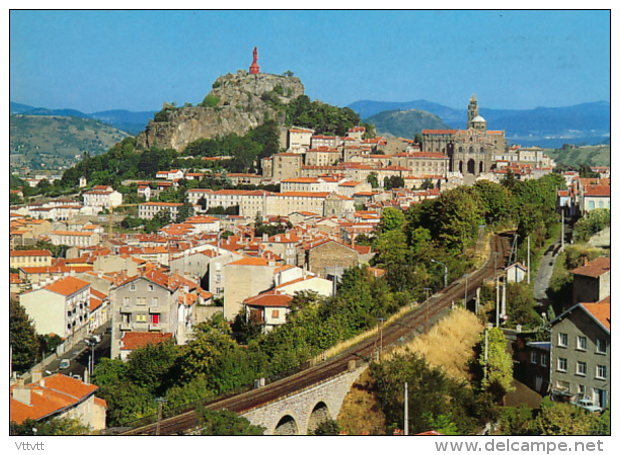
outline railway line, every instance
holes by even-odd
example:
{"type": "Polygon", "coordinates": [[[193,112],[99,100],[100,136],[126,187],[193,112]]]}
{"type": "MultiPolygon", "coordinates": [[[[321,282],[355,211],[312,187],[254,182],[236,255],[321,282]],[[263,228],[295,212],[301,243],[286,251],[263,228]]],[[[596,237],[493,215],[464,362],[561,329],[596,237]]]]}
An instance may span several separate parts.
{"type": "MultiPolygon", "coordinates": [[[[307,369],[262,387],[206,403],[204,407],[210,410],[229,410],[238,413],[243,413],[309,387],[346,371],[351,367],[354,361],[356,366],[368,361],[377,353],[378,345],[380,351],[403,342],[415,332],[419,332],[436,320],[451,307],[453,303],[457,303],[486,280],[493,278],[496,272],[495,268],[503,269],[508,257],[508,249],[505,236],[497,235],[492,238],[492,251],[497,253],[497,263],[492,255],[482,267],[468,276],[467,280],[458,280],[430,298],[417,308],[406,313],[402,317],[381,329],[381,340],[371,337],[363,340],[331,358],[307,369]]],[[[186,434],[199,427],[199,415],[193,408],[178,415],[165,419],[158,423],[153,423],[124,431],[121,435],[163,435],[186,434]]]]}

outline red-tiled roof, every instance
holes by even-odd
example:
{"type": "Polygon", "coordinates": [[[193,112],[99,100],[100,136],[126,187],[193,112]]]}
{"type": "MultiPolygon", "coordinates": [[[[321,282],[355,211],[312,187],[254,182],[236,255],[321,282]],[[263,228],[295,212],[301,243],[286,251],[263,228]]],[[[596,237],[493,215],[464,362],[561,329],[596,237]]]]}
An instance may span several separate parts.
{"type": "Polygon", "coordinates": [[[62,278],[49,285],[48,285],[43,288],[51,291],[65,296],[69,296],[78,291],[82,289],[91,286],[89,282],[81,280],[77,278],[69,276],[69,277],[62,278]]]}
{"type": "Polygon", "coordinates": [[[263,258],[254,258],[247,257],[234,261],[228,264],[229,265],[242,266],[268,266],[270,262],[263,258]]]}
{"type": "Polygon", "coordinates": [[[250,297],[244,300],[244,304],[249,306],[272,307],[288,307],[293,298],[285,294],[273,293],[264,293],[256,296],[250,297]]]}
{"type": "Polygon", "coordinates": [[[30,405],[27,405],[17,400],[12,398],[12,392],[17,385],[10,386],[9,390],[10,394],[10,420],[15,422],[20,423],[27,419],[31,419],[38,420],[60,411],[76,404],[95,392],[98,388],[98,386],[86,384],[79,380],[58,373],[47,377],[37,382],[26,385],[25,388],[30,389],[30,405]]]}
{"type": "Polygon", "coordinates": [[[584,308],[609,331],[611,330],[610,325],[610,297],[608,297],[597,303],[580,303],[584,308]]]}
{"type": "Polygon", "coordinates": [[[37,257],[42,256],[51,257],[52,253],[46,249],[41,250],[16,250],[10,251],[10,257],[37,257]]]}
{"type": "Polygon", "coordinates": [[[148,332],[125,332],[121,340],[121,350],[133,350],[152,344],[158,344],[163,342],[172,341],[172,333],[148,332]]]}
{"type": "Polygon", "coordinates": [[[603,257],[599,257],[586,264],[583,266],[571,270],[571,273],[575,275],[588,276],[588,277],[597,278],[610,271],[611,267],[611,262],[609,258],[603,257]]]}

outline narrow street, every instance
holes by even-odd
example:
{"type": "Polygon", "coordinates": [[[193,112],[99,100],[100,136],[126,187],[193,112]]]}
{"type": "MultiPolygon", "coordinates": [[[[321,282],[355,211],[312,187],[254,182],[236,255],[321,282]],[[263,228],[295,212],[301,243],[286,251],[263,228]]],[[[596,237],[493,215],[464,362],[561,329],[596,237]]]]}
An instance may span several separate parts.
{"type": "MultiPolygon", "coordinates": [[[[538,271],[534,281],[533,293],[535,298],[540,306],[547,306],[549,302],[548,301],[547,291],[550,279],[552,275],[556,260],[561,250],[561,239],[559,235],[558,237],[547,249],[541,259],[538,271]]],[[[565,246],[570,243],[570,239],[572,238],[572,229],[568,219],[566,219],[564,228],[565,246]]]]}

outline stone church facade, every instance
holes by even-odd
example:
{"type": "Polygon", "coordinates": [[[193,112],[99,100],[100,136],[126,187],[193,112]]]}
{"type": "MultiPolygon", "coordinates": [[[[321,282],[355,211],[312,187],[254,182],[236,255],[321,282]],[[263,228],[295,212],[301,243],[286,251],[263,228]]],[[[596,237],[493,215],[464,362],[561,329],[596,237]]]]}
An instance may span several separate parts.
{"type": "Polygon", "coordinates": [[[506,149],[505,131],[487,130],[486,120],[480,116],[476,96],[472,95],[468,108],[468,121],[466,130],[422,130],[423,151],[445,153],[449,158],[450,172],[459,172],[465,175],[471,174],[476,176],[490,171],[494,165],[494,155],[504,153],[506,149]]]}

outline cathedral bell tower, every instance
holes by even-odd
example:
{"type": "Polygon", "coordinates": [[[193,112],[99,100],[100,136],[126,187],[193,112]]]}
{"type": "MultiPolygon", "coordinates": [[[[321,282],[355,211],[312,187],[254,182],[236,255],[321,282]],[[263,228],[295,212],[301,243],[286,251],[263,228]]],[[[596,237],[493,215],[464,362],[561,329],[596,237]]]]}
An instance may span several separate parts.
{"type": "Polygon", "coordinates": [[[468,116],[467,129],[469,129],[473,127],[473,121],[476,117],[480,116],[479,115],[477,100],[474,93],[472,96],[469,103],[468,110],[468,116]]]}

